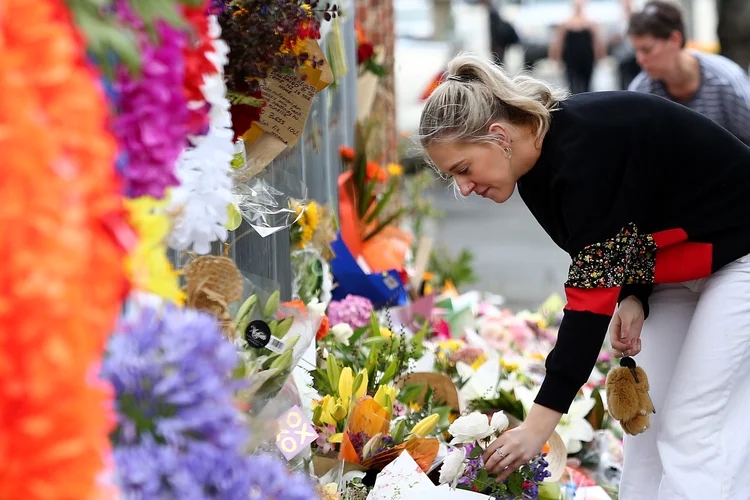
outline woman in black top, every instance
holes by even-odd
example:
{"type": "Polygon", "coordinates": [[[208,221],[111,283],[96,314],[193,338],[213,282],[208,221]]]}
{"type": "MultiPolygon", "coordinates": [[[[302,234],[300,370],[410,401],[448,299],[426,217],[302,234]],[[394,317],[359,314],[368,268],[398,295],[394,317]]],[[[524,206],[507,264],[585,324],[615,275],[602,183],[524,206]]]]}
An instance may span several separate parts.
{"type": "Polygon", "coordinates": [[[597,27],[584,13],[585,0],[574,0],[573,5],[574,11],[573,16],[559,27],[555,38],[550,46],[550,58],[563,63],[570,90],[574,94],[588,92],[590,88],[595,62],[604,57],[605,48],[597,27]]]}
{"type": "Polygon", "coordinates": [[[611,343],[619,355],[637,355],[644,348],[637,361],[649,374],[657,414],[652,416],[652,429],[627,441],[620,500],[750,499],[750,476],[743,470],[750,453],[750,426],[745,415],[750,406],[750,254],[750,150],[732,135],[700,114],[657,97],[629,92],[586,93],[569,99],[528,75],[511,78],[484,59],[462,55],[450,62],[447,78],[426,101],[420,124],[421,143],[436,168],[453,178],[464,197],[474,193],[502,204],[517,187],[524,201],[546,232],[572,259],[566,287],[567,303],[556,346],[546,359],[546,377],[523,425],[504,434],[486,450],[486,468],[507,474],[538,453],[592,371],[609,326],[611,343]]]}

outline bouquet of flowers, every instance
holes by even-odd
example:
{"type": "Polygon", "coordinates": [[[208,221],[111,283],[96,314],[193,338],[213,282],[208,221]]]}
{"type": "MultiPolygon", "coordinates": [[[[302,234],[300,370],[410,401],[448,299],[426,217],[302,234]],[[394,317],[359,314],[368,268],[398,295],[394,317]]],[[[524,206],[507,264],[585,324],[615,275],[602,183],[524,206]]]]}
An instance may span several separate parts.
{"type": "Polygon", "coordinates": [[[450,444],[451,448],[442,465],[439,482],[443,484],[450,484],[451,488],[458,488],[490,495],[495,499],[508,500],[539,499],[539,484],[552,474],[545,469],[548,465],[544,454],[539,455],[513,473],[502,482],[497,482],[497,476],[488,472],[484,467],[483,454],[486,448],[509,427],[509,419],[501,412],[495,413],[490,421],[486,415],[476,412],[458,419],[447,430],[454,437],[450,444]]]}

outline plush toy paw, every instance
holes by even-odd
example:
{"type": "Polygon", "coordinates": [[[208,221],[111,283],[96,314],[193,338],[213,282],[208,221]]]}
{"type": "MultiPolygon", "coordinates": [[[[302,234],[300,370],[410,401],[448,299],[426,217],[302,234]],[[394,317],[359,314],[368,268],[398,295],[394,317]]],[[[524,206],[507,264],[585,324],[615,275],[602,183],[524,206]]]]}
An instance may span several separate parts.
{"type": "Polygon", "coordinates": [[[648,415],[639,415],[634,418],[630,420],[620,422],[623,429],[627,434],[634,436],[644,432],[650,427],[650,420],[648,415]]]}
{"type": "Polygon", "coordinates": [[[631,435],[640,434],[650,427],[649,415],[655,412],[653,403],[648,393],[650,387],[646,373],[642,368],[636,366],[635,361],[629,357],[621,358],[620,366],[611,370],[607,377],[606,393],[609,413],[614,418],[619,421],[624,431],[631,435]]]}

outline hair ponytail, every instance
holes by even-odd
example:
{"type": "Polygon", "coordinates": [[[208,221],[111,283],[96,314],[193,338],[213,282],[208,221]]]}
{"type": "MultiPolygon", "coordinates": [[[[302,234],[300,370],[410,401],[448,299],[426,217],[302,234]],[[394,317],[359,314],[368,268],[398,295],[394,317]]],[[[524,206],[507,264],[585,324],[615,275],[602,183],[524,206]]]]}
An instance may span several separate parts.
{"type": "Polygon", "coordinates": [[[419,133],[423,148],[435,141],[456,141],[480,142],[488,140],[487,134],[489,126],[493,121],[504,120],[517,125],[532,125],[538,137],[542,137],[549,129],[552,112],[560,101],[566,98],[566,92],[557,91],[544,82],[528,75],[508,76],[501,68],[482,58],[467,54],[461,54],[452,59],[448,64],[446,80],[428,97],[421,115],[419,133]]]}

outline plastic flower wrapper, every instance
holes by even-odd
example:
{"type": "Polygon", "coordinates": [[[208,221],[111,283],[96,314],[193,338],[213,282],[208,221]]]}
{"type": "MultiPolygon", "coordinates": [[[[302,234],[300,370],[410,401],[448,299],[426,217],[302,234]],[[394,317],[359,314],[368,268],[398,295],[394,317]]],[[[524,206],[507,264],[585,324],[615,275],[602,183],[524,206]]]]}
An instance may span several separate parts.
{"type": "Polygon", "coordinates": [[[440,484],[449,484],[452,489],[459,488],[491,495],[494,498],[506,500],[535,499],[539,496],[538,485],[553,474],[547,470],[548,463],[545,459],[545,454],[539,455],[513,473],[504,482],[498,483],[494,474],[489,474],[484,467],[483,454],[485,449],[509,427],[509,419],[501,412],[495,413],[491,419],[478,411],[453,421],[448,432],[454,437],[450,444],[451,448],[442,465],[439,481],[440,484]]]}
{"type": "Polygon", "coordinates": [[[292,289],[294,297],[308,303],[314,299],[326,305],[331,301],[331,291],[333,287],[333,282],[329,264],[315,248],[292,250],[291,256],[293,275],[292,289]]]}
{"type": "Polygon", "coordinates": [[[307,200],[307,186],[295,176],[272,166],[248,179],[244,178],[241,173],[235,173],[233,193],[233,205],[247,223],[262,237],[266,237],[279,231],[290,227],[302,216],[303,212],[298,213],[293,207],[293,201],[307,200]]]}
{"type": "Polygon", "coordinates": [[[242,400],[248,404],[251,415],[256,416],[262,412],[266,404],[274,398],[284,387],[289,376],[313,341],[320,325],[321,317],[311,313],[305,308],[281,305],[279,292],[275,290],[264,304],[255,293],[247,298],[242,304],[235,317],[235,342],[243,362],[243,375],[249,382],[249,388],[241,394],[242,400]]]}

